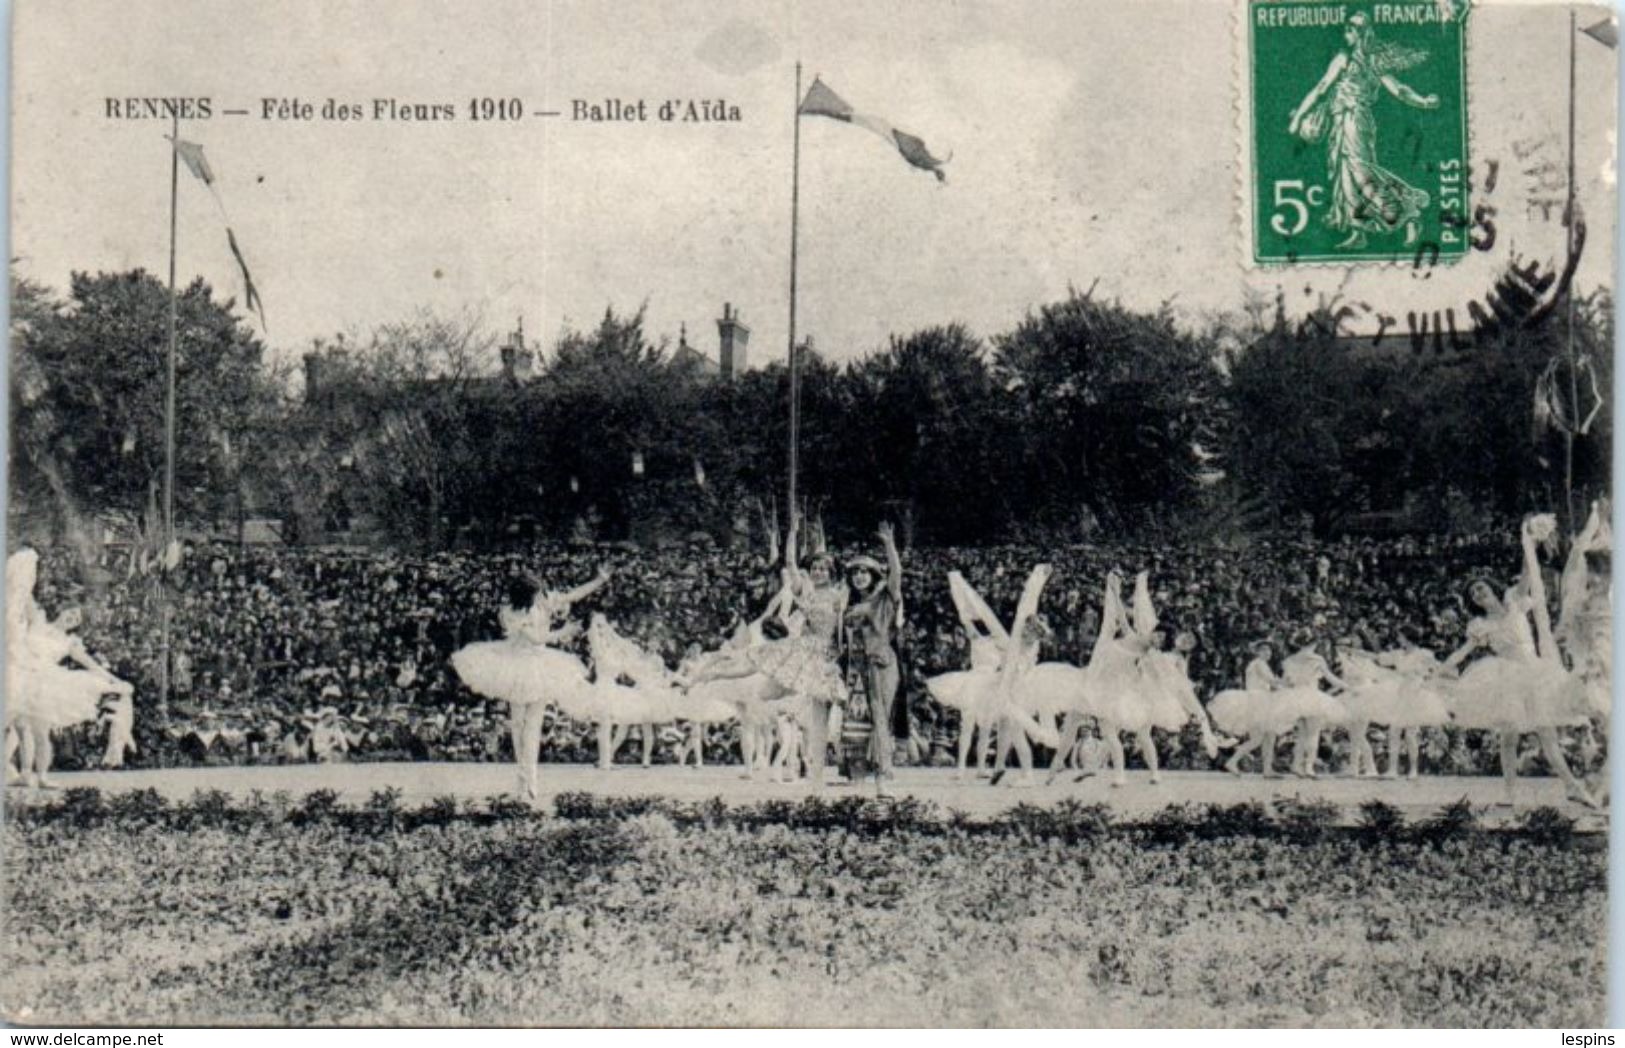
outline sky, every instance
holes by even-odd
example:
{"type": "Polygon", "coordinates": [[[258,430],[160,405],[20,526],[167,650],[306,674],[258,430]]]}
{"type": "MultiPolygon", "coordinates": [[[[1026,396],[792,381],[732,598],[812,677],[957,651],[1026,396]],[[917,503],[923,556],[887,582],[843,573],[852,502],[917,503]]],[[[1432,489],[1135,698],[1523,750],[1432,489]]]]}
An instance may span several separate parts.
{"type": "MultiPolygon", "coordinates": [[[[796,59],[859,110],[885,117],[951,159],[943,185],[864,131],[819,117],[801,120],[798,330],[837,360],[882,348],[891,334],[955,321],[988,338],[1075,287],[1146,310],[1169,300],[1187,323],[1240,308],[1248,292],[1283,295],[1292,311],[1334,294],[1395,314],[1455,306],[1481,294],[1511,254],[1552,261],[1564,242],[1555,218],[1527,206],[1566,157],[1568,8],[1541,4],[1481,4],[1469,20],[1469,113],[1472,156],[1499,160],[1497,251],[1423,274],[1404,267],[1249,269],[1238,215],[1237,8],[1220,0],[839,3],[735,0],[246,3],[206,0],[24,0],[15,11],[11,254],[24,274],[63,289],[72,270],[167,269],[169,185],[168,121],[109,120],[107,97],[211,96],[216,115],[184,123],[181,136],[203,145],[267,310],[266,343],[291,359],[334,332],[358,334],[423,310],[476,313],[498,335],[523,315],[527,334],[550,344],[562,329],[646,304],[650,331],[716,355],[716,318],[730,301],[751,328],[751,363],[781,358],[786,348],[796,59]],[[458,119],[435,123],[260,120],[265,99],[452,104],[458,119]],[[569,120],[573,100],[724,100],[742,120],[711,124],[591,123],[569,120]],[[472,97],[520,98],[528,113],[516,122],[469,122],[472,97]]],[[[1578,58],[1578,190],[1593,231],[1581,287],[1612,284],[1616,54],[1582,37],[1578,58]]],[[[179,272],[243,297],[213,202],[181,172],[179,272]]]]}

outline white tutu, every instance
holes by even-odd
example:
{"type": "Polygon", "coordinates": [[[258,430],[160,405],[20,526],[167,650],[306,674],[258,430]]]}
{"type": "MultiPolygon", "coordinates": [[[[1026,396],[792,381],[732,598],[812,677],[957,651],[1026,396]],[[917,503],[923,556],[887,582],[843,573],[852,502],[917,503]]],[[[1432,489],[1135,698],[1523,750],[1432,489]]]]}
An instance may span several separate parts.
{"type": "Polygon", "coordinates": [[[1388,680],[1364,681],[1357,684],[1351,682],[1351,687],[1337,697],[1348,711],[1349,723],[1367,723],[1387,726],[1395,724],[1403,716],[1405,700],[1403,682],[1396,677],[1388,680]]]}
{"type": "Polygon", "coordinates": [[[1088,691],[1085,708],[1102,721],[1121,731],[1139,732],[1158,727],[1168,731],[1178,731],[1190,716],[1157,672],[1148,675],[1132,650],[1120,644],[1106,644],[1098,649],[1088,669],[1088,691]]]}
{"type": "Polygon", "coordinates": [[[1587,724],[1591,705],[1582,681],[1552,662],[1531,658],[1510,658],[1492,655],[1474,662],[1448,689],[1452,700],[1450,712],[1458,725],[1470,728],[1529,731],[1536,728],[1587,724]]]}
{"type": "Polygon", "coordinates": [[[1152,711],[1154,725],[1168,731],[1179,731],[1192,716],[1191,710],[1196,702],[1194,687],[1188,676],[1183,662],[1177,655],[1167,652],[1153,652],[1140,659],[1141,680],[1152,711]]]}
{"type": "Polygon", "coordinates": [[[461,679],[470,689],[488,697],[519,705],[553,700],[564,706],[565,693],[577,690],[587,682],[587,670],[580,660],[560,650],[517,639],[509,639],[471,643],[453,653],[449,659],[461,679]]]}
{"type": "Polygon", "coordinates": [[[1059,736],[1053,725],[1054,719],[1065,708],[1061,705],[1082,683],[1082,670],[1065,663],[1041,663],[1025,671],[1015,683],[1008,710],[1002,712],[997,709],[1000,683],[998,670],[984,668],[946,673],[927,679],[927,689],[937,701],[960,712],[962,716],[980,720],[1008,716],[1023,728],[1033,741],[1052,748],[1059,744],[1059,736]]]}
{"type": "Polygon", "coordinates": [[[963,714],[977,715],[987,708],[997,686],[998,677],[997,670],[986,668],[961,671],[952,671],[926,679],[927,690],[936,701],[963,714]]]}
{"type": "Polygon", "coordinates": [[[665,723],[679,719],[678,701],[682,694],[675,689],[640,685],[630,686],[601,680],[584,689],[579,703],[571,703],[581,710],[580,714],[567,710],[576,719],[631,724],[665,723]]]}
{"type": "Polygon", "coordinates": [[[99,715],[100,697],[110,694],[130,694],[131,686],[124,682],[111,680],[91,671],[28,660],[12,667],[8,674],[7,719],[25,716],[32,717],[55,729],[95,720],[99,715]]]}
{"type": "Polygon", "coordinates": [[[1246,736],[1262,734],[1284,734],[1293,730],[1300,719],[1311,718],[1331,723],[1346,722],[1348,715],[1346,708],[1334,698],[1314,688],[1288,687],[1267,691],[1236,689],[1222,691],[1209,703],[1207,710],[1214,725],[1227,733],[1246,736]]]}
{"type": "Polygon", "coordinates": [[[1022,709],[1043,721],[1053,721],[1071,712],[1087,712],[1090,705],[1089,680],[1087,670],[1067,662],[1041,662],[1027,671],[1019,682],[1015,702],[1022,709]]]}

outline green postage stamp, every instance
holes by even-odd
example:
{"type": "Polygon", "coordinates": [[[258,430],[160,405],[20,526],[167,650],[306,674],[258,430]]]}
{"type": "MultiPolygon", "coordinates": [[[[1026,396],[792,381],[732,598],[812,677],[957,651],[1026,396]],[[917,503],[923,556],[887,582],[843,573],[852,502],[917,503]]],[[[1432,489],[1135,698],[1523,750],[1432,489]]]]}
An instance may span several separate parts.
{"type": "Polygon", "coordinates": [[[1433,263],[1466,253],[1469,204],[1465,34],[1468,6],[1465,0],[1318,0],[1248,0],[1245,7],[1242,108],[1245,132],[1242,188],[1252,262],[1263,265],[1373,261],[1433,263]]]}

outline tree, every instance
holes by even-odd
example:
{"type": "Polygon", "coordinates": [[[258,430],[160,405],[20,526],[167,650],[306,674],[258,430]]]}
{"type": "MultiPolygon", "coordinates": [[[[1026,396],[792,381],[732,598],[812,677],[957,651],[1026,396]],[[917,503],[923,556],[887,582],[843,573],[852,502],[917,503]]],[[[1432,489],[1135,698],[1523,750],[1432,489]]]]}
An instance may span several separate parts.
{"type": "Polygon", "coordinates": [[[1003,500],[995,494],[1007,477],[1001,460],[1004,440],[996,393],[981,344],[960,324],[893,337],[885,351],[850,364],[845,375],[845,421],[840,459],[848,466],[845,479],[830,492],[841,515],[863,535],[870,533],[878,516],[897,517],[909,542],[919,539],[947,543],[986,541],[996,533],[1003,500]]]}
{"type": "MultiPolygon", "coordinates": [[[[13,299],[19,314],[12,331],[14,352],[12,490],[26,512],[44,509],[37,502],[49,499],[63,515],[117,512],[131,517],[147,515],[164,477],[166,367],[170,297],[164,284],[139,269],[128,273],[72,276],[69,297],[60,307],[36,285],[13,278],[13,299]]],[[[216,515],[218,493],[230,490],[236,464],[224,453],[222,436],[272,394],[261,366],[263,345],[232,313],[232,302],[215,303],[209,286],[199,279],[178,294],[175,444],[175,505],[177,518],[200,520],[216,515]]]]}
{"type": "Polygon", "coordinates": [[[994,376],[1008,395],[1015,443],[1008,453],[1012,482],[1009,506],[1018,520],[1072,534],[1093,518],[1124,531],[1139,531],[1187,505],[1195,496],[1206,463],[1200,449],[1212,443],[1223,384],[1210,341],[1177,330],[1170,309],[1143,315],[1074,290],[1067,299],[1032,312],[1010,333],[994,338],[994,376]]]}

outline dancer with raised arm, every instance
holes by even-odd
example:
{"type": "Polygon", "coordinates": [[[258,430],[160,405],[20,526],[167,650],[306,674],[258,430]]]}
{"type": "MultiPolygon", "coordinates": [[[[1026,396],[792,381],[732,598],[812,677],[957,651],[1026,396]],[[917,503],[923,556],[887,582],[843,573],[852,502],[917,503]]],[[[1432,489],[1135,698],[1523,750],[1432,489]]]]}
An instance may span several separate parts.
{"type": "Polygon", "coordinates": [[[1466,641],[1445,660],[1445,669],[1461,672],[1452,687],[1452,714],[1458,726],[1494,730],[1501,736],[1501,770],[1506,788],[1505,805],[1512,806],[1518,766],[1518,745],[1523,733],[1535,733],[1549,765],[1562,780],[1571,799],[1590,806],[1596,802],[1570,770],[1556,735],[1559,726],[1581,726],[1590,720],[1583,680],[1565,670],[1553,635],[1536,545],[1551,540],[1556,530],[1556,519],[1548,513],[1525,518],[1520,533],[1524,569],[1518,581],[1499,598],[1489,583],[1481,578],[1469,585],[1468,596],[1484,613],[1468,623],[1466,641]],[[1489,653],[1461,669],[1468,659],[1482,650],[1489,653]]]}
{"type": "MultiPolygon", "coordinates": [[[[716,680],[746,679],[760,674],[769,679],[783,697],[794,697],[802,730],[802,749],[806,775],[816,787],[822,785],[826,760],[828,720],[831,704],[844,702],[848,692],[835,659],[847,602],[847,585],[833,575],[834,560],[825,552],[814,554],[805,573],[796,565],[797,527],[793,522],[785,547],[784,586],[802,624],[801,630],[781,638],[766,640],[712,659],[687,683],[691,687],[716,680]]],[[[780,606],[781,617],[793,614],[789,608],[780,606]]]]}
{"type": "Polygon", "coordinates": [[[894,636],[902,620],[902,567],[892,524],[883,521],[878,530],[886,561],[884,565],[869,556],[860,556],[848,562],[848,579],[856,599],[843,615],[851,642],[850,650],[859,667],[864,694],[853,698],[866,702],[871,731],[867,763],[872,767],[880,792],[884,793],[883,781],[893,777],[894,709],[901,677],[894,636]]]}
{"type": "Polygon", "coordinates": [[[451,663],[469,689],[510,704],[510,731],[522,793],[533,801],[538,795],[537,766],[542,729],[548,702],[557,702],[568,711],[576,706],[588,684],[587,668],[579,659],[560,648],[578,637],[582,627],[569,619],[572,608],[601,589],[610,579],[610,570],[602,567],[592,580],[565,592],[546,591],[533,577],[514,578],[509,584],[506,604],[498,611],[503,639],[472,643],[451,654],[451,663]]]}

